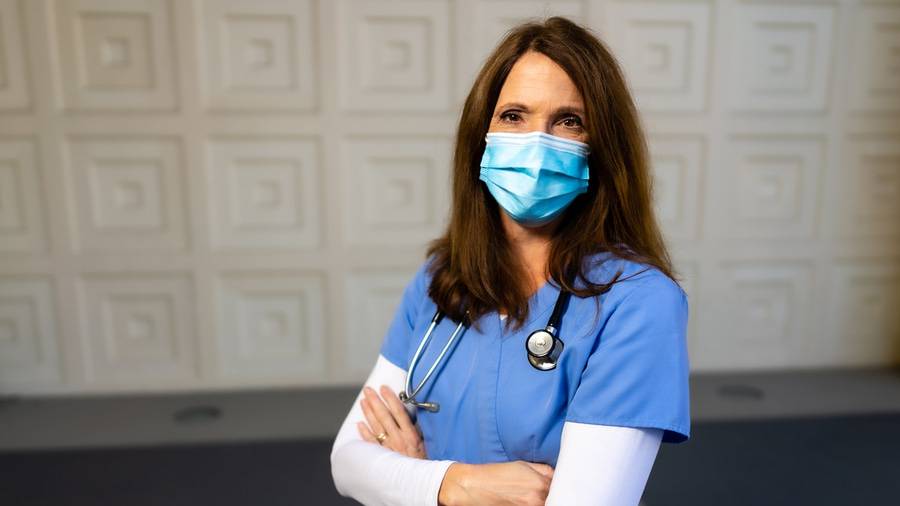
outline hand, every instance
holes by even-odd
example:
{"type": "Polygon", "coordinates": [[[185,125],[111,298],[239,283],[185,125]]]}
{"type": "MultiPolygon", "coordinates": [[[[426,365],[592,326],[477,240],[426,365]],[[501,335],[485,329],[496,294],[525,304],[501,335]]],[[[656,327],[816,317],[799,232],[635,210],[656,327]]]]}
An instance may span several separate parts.
{"type": "Polygon", "coordinates": [[[397,395],[386,385],[381,386],[381,395],[386,399],[386,403],[371,387],[364,387],[364,398],[360,401],[367,422],[358,422],[357,427],[363,439],[378,444],[375,434],[386,433],[387,437],[381,445],[399,453],[416,458],[426,459],[424,443],[418,428],[414,426],[408,413],[397,395]]]}
{"type": "Polygon", "coordinates": [[[441,486],[438,501],[440,506],[482,505],[491,506],[511,505],[544,506],[554,471],[549,465],[524,461],[514,461],[501,463],[483,464],[472,464],[454,463],[448,469],[441,486]]]}

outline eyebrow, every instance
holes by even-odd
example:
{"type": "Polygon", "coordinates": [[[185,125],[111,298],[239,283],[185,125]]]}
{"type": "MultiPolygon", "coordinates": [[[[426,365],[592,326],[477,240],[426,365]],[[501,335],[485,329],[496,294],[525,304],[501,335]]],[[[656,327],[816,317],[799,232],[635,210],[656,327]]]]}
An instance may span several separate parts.
{"type": "MultiPolygon", "coordinates": [[[[557,114],[572,113],[582,115],[584,115],[584,112],[582,108],[571,106],[563,106],[556,109],[555,113],[557,114]]],[[[521,103],[515,102],[504,103],[501,107],[496,108],[499,110],[512,109],[517,109],[529,112],[530,110],[527,106],[521,103]]]]}

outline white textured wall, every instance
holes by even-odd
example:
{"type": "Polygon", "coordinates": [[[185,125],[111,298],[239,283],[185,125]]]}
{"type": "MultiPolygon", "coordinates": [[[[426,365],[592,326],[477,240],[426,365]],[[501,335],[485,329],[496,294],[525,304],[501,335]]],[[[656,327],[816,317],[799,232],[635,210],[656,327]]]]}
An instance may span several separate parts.
{"type": "Polygon", "coordinates": [[[890,363],[900,358],[900,2],[577,1],[427,0],[328,1],[0,0],[0,392],[39,393],[170,390],[358,382],[370,367],[403,287],[420,261],[424,243],[442,230],[447,206],[450,149],[458,110],[479,64],[505,28],[529,15],[560,13],[589,24],[611,45],[623,64],[644,116],[653,154],[660,212],[692,302],[690,348],[693,370],[836,366],[890,363]]]}

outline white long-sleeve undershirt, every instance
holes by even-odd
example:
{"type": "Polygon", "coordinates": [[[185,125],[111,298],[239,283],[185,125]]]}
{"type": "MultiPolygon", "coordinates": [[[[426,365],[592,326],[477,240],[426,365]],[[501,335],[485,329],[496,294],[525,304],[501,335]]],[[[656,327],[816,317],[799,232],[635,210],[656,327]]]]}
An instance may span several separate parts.
{"type": "MultiPolygon", "coordinates": [[[[643,491],[661,442],[662,429],[642,428],[566,422],[562,431],[560,452],[546,502],[547,506],[570,505],[615,506],[637,505],[643,491]]],[[[359,401],[365,396],[361,388],[334,441],[330,459],[335,486],[341,495],[353,498],[367,506],[390,506],[437,505],[439,491],[446,472],[454,460],[428,460],[409,457],[361,438],[356,423],[366,420],[359,401]]],[[[396,394],[404,388],[406,371],[380,355],[364,385],[379,391],[380,385],[388,385],[396,394]]],[[[412,415],[415,408],[407,405],[407,410],[412,415]]]]}
{"type": "MultiPolygon", "coordinates": [[[[433,506],[438,504],[438,494],[446,471],[454,460],[428,460],[409,457],[372,442],[363,440],[356,426],[359,421],[366,421],[360,402],[365,397],[361,388],[334,441],[330,457],[332,474],[337,491],[342,495],[351,497],[367,506],[433,506]]],[[[364,384],[379,392],[380,385],[388,385],[396,394],[403,390],[407,372],[379,355],[375,365],[364,384]]],[[[411,416],[415,407],[404,405],[411,416]]]]}

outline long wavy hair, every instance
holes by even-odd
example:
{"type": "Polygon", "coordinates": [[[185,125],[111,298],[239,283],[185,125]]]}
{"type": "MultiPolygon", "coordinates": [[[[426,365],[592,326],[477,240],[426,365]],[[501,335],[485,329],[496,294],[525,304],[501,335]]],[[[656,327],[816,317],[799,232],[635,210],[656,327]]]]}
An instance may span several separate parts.
{"type": "Polygon", "coordinates": [[[504,309],[508,314],[506,325],[518,329],[528,320],[530,289],[528,272],[509,244],[499,215],[500,209],[479,176],[480,162],[495,105],[504,82],[515,62],[526,52],[535,51],[546,55],[564,69],[584,98],[584,124],[590,145],[588,190],[570,203],[551,239],[547,272],[551,281],[581,298],[602,294],[621,278],[621,270],[608,281],[596,283],[586,277],[586,259],[599,252],[610,252],[614,256],[654,266],[678,283],[652,206],[652,184],[648,152],[639,117],[617,61],[606,46],[587,29],[562,17],[551,17],[541,22],[529,21],[511,29],[485,61],[467,97],[459,120],[452,165],[452,204],[446,233],[429,243],[427,250],[432,278],[428,293],[440,309],[453,320],[461,321],[468,310],[468,320],[473,322],[490,311],[504,309]],[[576,278],[582,280],[582,289],[575,286],[576,278]]]}

